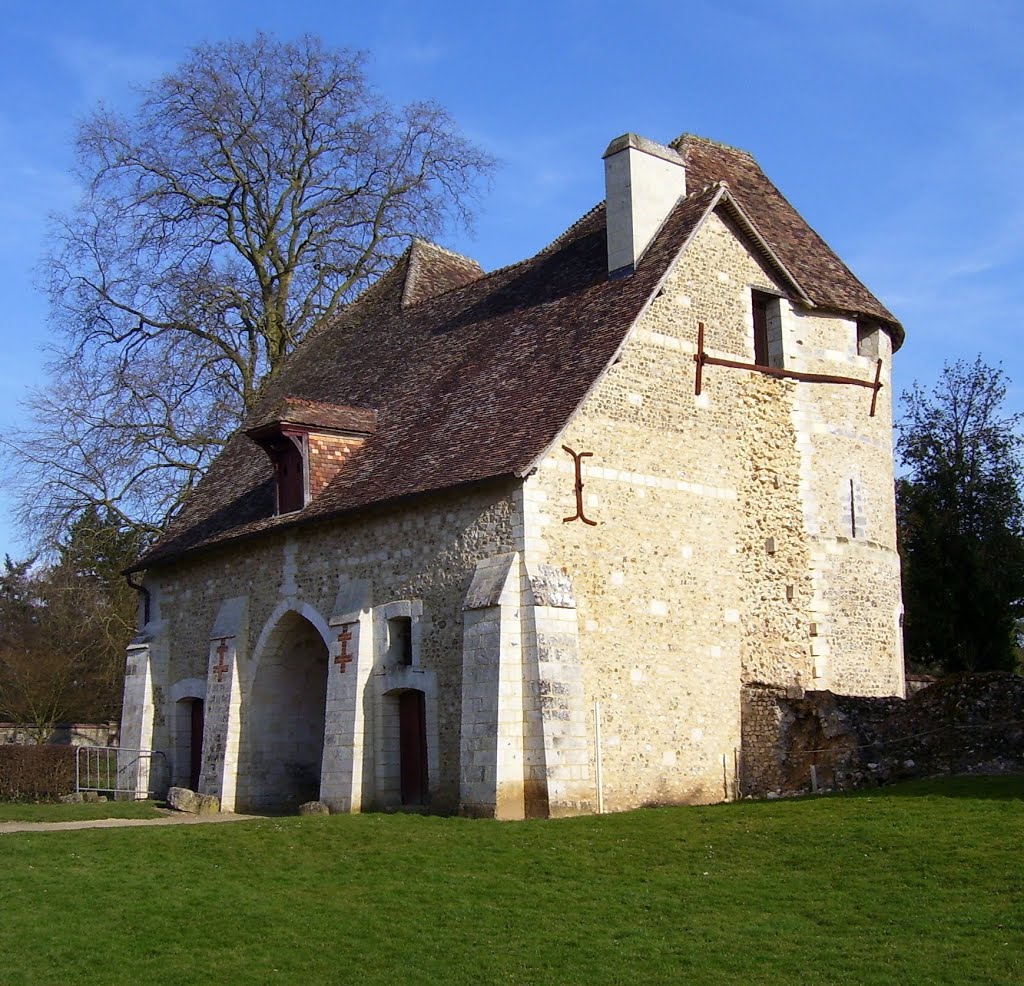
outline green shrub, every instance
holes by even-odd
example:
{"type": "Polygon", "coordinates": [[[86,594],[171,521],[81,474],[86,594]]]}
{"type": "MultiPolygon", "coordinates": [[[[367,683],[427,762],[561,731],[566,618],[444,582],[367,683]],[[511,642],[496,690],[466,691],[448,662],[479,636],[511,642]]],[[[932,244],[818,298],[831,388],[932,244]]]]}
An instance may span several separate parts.
{"type": "Polygon", "coordinates": [[[32,801],[53,800],[75,789],[75,748],[68,746],[44,745],[0,745],[0,801],[32,801]]]}

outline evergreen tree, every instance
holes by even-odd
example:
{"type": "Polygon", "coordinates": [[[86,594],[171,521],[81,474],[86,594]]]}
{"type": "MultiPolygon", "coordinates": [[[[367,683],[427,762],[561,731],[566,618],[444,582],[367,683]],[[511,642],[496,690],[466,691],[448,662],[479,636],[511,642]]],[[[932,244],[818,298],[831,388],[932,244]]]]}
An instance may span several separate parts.
{"type": "Polygon", "coordinates": [[[135,627],[136,593],[120,574],[138,555],[141,546],[137,533],[90,507],[77,518],[60,547],[57,561],[49,568],[6,558],[0,577],[0,717],[32,728],[37,740],[46,741],[56,723],[64,721],[103,721],[119,717],[123,683],[124,653],[135,627]]]}
{"type": "Polygon", "coordinates": [[[1021,498],[1021,441],[1017,433],[1020,416],[1004,411],[1007,379],[1002,370],[987,366],[979,357],[972,363],[960,361],[945,365],[942,376],[929,395],[916,384],[904,397],[904,412],[896,452],[909,473],[897,482],[897,511],[905,609],[905,647],[909,664],[920,668],[947,672],[1014,669],[1018,662],[1017,627],[1024,610],[1024,505],[1021,498]]]}

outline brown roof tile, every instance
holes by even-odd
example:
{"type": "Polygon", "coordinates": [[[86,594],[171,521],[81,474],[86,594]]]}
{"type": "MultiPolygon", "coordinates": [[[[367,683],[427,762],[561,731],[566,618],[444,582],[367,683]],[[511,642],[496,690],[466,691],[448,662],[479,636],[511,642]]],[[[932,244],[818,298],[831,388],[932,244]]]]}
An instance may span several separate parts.
{"type": "Polygon", "coordinates": [[[785,265],[795,276],[814,304],[822,308],[877,319],[885,324],[893,334],[894,348],[898,348],[904,340],[904,330],[893,314],[872,294],[790,204],[763,172],[753,157],[748,152],[685,133],[670,145],[682,155],[686,164],[688,187],[698,187],[713,182],[724,181],[764,238],[785,265]]]}
{"type": "Polygon", "coordinates": [[[135,568],[149,567],[230,540],[473,482],[526,473],[543,454],[611,361],[672,263],[721,192],[713,169],[717,162],[765,240],[816,303],[857,303],[855,310],[896,324],[809,228],[798,229],[791,209],[747,156],[702,143],[687,146],[692,164],[691,193],[677,206],[629,278],[608,280],[604,205],[599,205],[533,258],[483,277],[471,262],[418,241],[395,267],[331,322],[312,331],[289,358],[239,432],[235,434],[160,539],[135,568]],[[312,407],[375,408],[377,427],[325,490],[299,513],[273,518],[273,476],[266,455],[244,432],[270,420],[298,397],[312,407]],[[834,269],[843,283],[827,292],[827,274],[834,269]],[[774,198],[767,207],[753,201],[758,190],[774,198]]]}
{"type": "Polygon", "coordinates": [[[404,306],[416,304],[472,282],[484,276],[484,272],[476,261],[454,253],[426,241],[415,239],[411,245],[402,300],[404,306]]]}

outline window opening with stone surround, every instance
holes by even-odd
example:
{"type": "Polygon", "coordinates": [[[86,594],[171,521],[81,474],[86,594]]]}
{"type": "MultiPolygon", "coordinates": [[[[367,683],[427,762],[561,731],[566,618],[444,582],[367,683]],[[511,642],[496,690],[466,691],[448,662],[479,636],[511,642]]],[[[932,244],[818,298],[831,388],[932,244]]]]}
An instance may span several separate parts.
{"type": "Polygon", "coordinates": [[[375,713],[376,773],[376,801],[380,807],[390,808],[402,805],[423,806],[430,802],[430,780],[437,768],[437,673],[423,666],[420,651],[424,616],[422,600],[402,598],[374,607],[375,686],[379,697],[375,713]]]}
{"type": "MultiPolygon", "coordinates": [[[[881,380],[882,362],[881,358],[876,359],[873,381],[849,376],[801,371],[780,366],[763,365],[714,356],[707,352],[704,345],[705,325],[703,321],[698,322],[696,351],[693,357],[695,364],[694,394],[699,397],[703,391],[703,380],[706,366],[715,366],[755,372],[782,378],[808,382],[852,385],[872,389],[872,395],[868,416],[875,417],[878,393],[883,387],[881,380]]],[[[771,337],[769,332],[769,349],[771,345],[771,337]]]]}
{"type": "Polygon", "coordinates": [[[783,362],[781,323],[781,303],[778,297],[752,288],[751,298],[754,351],[754,363],[758,366],[782,367],[783,362]]]}
{"type": "Polygon", "coordinates": [[[880,327],[876,324],[859,320],[856,325],[857,355],[875,358],[879,357],[879,341],[880,327]]]}
{"type": "Polygon", "coordinates": [[[407,616],[397,616],[387,620],[388,641],[387,656],[388,663],[408,667],[413,665],[412,636],[412,618],[407,616]]]}
{"type": "Polygon", "coordinates": [[[843,534],[853,540],[864,540],[867,536],[867,517],[862,486],[859,478],[855,476],[849,476],[840,486],[841,519],[840,530],[843,534]]]}

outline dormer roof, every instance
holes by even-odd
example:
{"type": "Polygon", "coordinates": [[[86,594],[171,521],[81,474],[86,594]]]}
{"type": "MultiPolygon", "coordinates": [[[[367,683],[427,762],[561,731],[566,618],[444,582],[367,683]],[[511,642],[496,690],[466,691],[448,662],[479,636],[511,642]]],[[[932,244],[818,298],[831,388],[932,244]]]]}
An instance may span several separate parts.
{"type": "Polygon", "coordinates": [[[445,249],[427,241],[418,238],[413,240],[408,255],[402,299],[403,307],[414,305],[470,283],[484,276],[484,272],[476,261],[445,249]]]}
{"type": "Polygon", "coordinates": [[[314,430],[348,433],[358,435],[370,435],[376,428],[376,411],[371,408],[360,408],[313,400],[287,394],[271,406],[263,416],[245,430],[251,438],[269,428],[281,425],[291,425],[314,430]]]}

